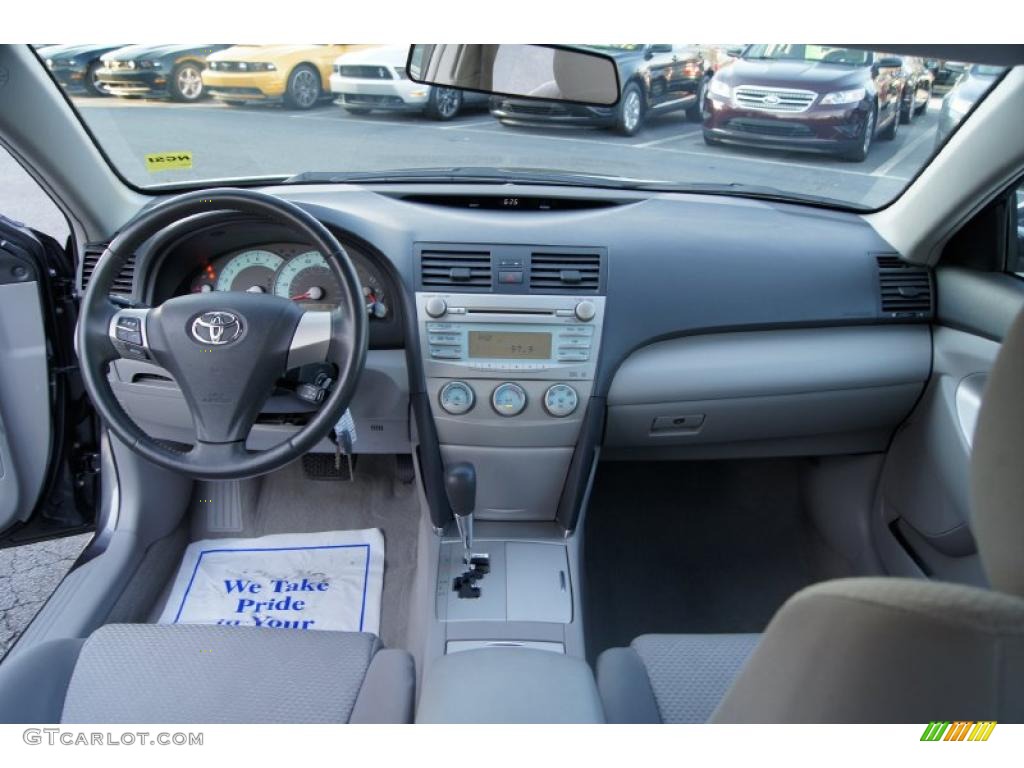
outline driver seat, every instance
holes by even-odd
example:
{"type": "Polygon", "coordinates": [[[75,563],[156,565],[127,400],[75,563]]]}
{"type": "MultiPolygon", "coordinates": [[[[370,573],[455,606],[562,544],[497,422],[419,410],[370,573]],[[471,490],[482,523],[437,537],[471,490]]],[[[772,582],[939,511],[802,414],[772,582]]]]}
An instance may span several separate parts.
{"type": "Polygon", "coordinates": [[[198,625],[110,624],[97,629],[88,639],[63,639],[46,642],[22,652],[0,667],[0,723],[411,723],[413,714],[414,674],[412,657],[404,651],[384,650],[373,634],[198,625]]]}
{"type": "Polygon", "coordinates": [[[930,722],[937,719],[1024,722],[1024,464],[1024,311],[1008,332],[989,378],[974,438],[971,472],[972,528],[992,590],[906,578],[858,578],[824,582],[798,592],[778,611],[762,635],[652,635],[636,639],[629,648],[610,649],[597,660],[598,684],[608,722],[854,723],[930,722]]]}

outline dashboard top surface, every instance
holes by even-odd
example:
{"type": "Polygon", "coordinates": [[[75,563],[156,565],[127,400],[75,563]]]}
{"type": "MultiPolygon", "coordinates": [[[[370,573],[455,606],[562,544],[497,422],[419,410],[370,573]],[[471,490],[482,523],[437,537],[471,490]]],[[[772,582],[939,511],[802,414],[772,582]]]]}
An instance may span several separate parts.
{"type": "MultiPolygon", "coordinates": [[[[615,369],[632,350],[661,339],[711,332],[880,322],[877,254],[892,254],[892,248],[858,215],[798,205],[719,196],[671,194],[633,194],[616,191],[481,185],[389,185],[376,188],[348,185],[313,185],[264,189],[306,209],[332,229],[378,279],[408,317],[414,317],[413,297],[417,284],[416,245],[434,243],[492,246],[517,245],[599,248],[605,252],[603,283],[607,302],[596,394],[604,394],[615,369]],[[607,205],[570,210],[524,211],[460,208],[428,203],[431,192],[446,195],[552,196],[602,201],[607,205]]],[[[294,240],[252,224],[228,230],[227,245],[239,249],[265,242],[294,240]]],[[[210,242],[194,242],[203,257],[224,256],[232,247],[210,251],[210,242]]],[[[223,227],[217,237],[225,244],[223,227]]]]}

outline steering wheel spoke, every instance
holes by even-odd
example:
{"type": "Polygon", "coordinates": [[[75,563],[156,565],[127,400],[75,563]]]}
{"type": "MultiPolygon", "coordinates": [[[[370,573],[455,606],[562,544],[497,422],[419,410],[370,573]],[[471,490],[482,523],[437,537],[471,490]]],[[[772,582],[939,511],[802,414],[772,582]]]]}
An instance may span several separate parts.
{"type": "Polygon", "coordinates": [[[291,369],[314,363],[327,362],[335,324],[340,322],[339,313],[330,311],[306,311],[300,319],[296,327],[289,346],[286,368],[291,369]]]}
{"type": "Polygon", "coordinates": [[[250,456],[250,452],[245,448],[245,440],[222,442],[224,443],[198,441],[190,452],[185,455],[187,462],[198,468],[231,466],[236,465],[250,456]]]}

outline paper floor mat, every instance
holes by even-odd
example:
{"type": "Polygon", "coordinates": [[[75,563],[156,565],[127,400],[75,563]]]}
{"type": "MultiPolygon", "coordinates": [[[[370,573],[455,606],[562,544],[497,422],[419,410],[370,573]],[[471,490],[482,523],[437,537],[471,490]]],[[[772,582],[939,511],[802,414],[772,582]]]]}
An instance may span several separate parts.
{"type": "Polygon", "coordinates": [[[359,631],[379,634],[384,562],[384,539],[379,529],[272,535],[258,538],[227,538],[196,541],[188,545],[159,623],[180,623],[255,626],[288,629],[359,631]]]}

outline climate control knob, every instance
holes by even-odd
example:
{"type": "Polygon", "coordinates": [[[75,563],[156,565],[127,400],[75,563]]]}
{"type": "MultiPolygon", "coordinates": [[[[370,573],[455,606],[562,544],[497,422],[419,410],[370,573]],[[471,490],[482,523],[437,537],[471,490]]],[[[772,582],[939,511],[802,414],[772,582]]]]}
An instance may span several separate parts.
{"type": "Polygon", "coordinates": [[[527,395],[524,389],[518,383],[506,382],[495,388],[491,398],[493,408],[499,415],[509,417],[517,416],[525,410],[527,402],[527,395]]]}
{"type": "Polygon", "coordinates": [[[578,394],[574,388],[567,384],[555,384],[548,388],[545,393],[543,405],[547,413],[553,417],[560,418],[569,416],[577,409],[579,402],[578,394]]]}
{"type": "Polygon", "coordinates": [[[424,308],[427,314],[431,317],[437,318],[444,316],[447,311],[447,305],[444,299],[435,296],[428,299],[424,308]]]}
{"type": "Polygon", "coordinates": [[[472,409],[475,403],[475,393],[470,385],[462,381],[450,381],[441,388],[438,396],[441,407],[448,413],[454,415],[463,415],[472,409]]]}
{"type": "Polygon", "coordinates": [[[576,318],[581,321],[587,322],[593,319],[596,315],[596,307],[592,301],[584,300],[576,304],[574,311],[576,318]]]}

